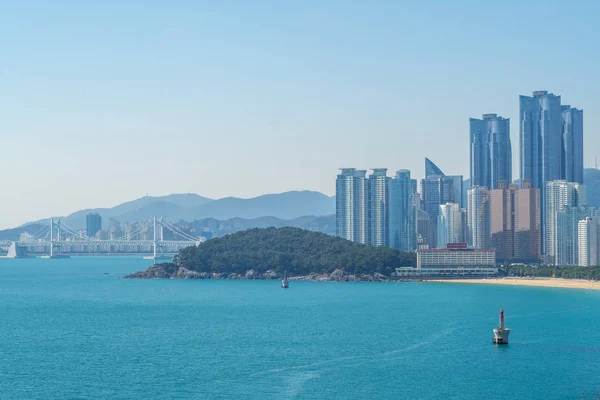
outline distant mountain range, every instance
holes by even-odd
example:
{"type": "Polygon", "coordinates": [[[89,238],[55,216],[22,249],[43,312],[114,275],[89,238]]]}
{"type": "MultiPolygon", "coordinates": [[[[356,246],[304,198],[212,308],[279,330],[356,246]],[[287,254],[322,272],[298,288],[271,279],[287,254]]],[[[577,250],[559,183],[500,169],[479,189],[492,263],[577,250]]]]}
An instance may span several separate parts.
{"type": "MultiPolygon", "coordinates": [[[[155,216],[164,217],[172,221],[185,220],[197,220],[205,218],[213,218],[219,220],[226,220],[234,218],[253,219],[264,217],[273,217],[277,219],[290,220],[305,216],[319,216],[335,214],[335,197],[330,197],[320,192],[308,191],[291,191],[278,194],[270,194],[248,199],[230,197],[214,200],[195,194],[174,194],[166,196],[156,197],[148,196],[110,208],[88,209],[78,211],[66,216],[54,216],[59,218],[72,228],[79,229],[85,228],[85,218],[88,213],[97,213],[102,216],[104,229],[108,226],[109,220],[113,218],[121,223],[143,221],[155,216]]],[[[48,224],[48,218],[22,225],[24,226],[34,223],[48,224]]]]}

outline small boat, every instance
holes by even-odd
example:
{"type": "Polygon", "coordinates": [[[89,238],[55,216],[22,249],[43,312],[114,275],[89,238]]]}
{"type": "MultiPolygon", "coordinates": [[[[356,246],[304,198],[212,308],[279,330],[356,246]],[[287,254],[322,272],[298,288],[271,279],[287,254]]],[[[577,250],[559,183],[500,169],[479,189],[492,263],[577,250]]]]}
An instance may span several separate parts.
{"type": "Polygon", "coordinates": [[[493,333],[494,333],[493,342],[495,344],[508,344],[509,335],[510,333],[510,329],[504,327],[504,309],[502,308],[499,313],[500,323],[498,327],[494,328],[493,333]]]}
{"type": "Polygon", "coordinates": [[[282,280],[282,288],[289,288],[289,282],[287,276],[287,269],[284,273],[284,276],[282,280]]]}

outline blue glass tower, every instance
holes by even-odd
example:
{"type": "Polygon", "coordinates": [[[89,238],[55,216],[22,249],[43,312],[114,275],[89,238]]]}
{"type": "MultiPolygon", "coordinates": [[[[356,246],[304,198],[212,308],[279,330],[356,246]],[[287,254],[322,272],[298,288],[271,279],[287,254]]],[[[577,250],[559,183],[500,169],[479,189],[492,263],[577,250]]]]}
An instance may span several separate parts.
{"type": "Polygon", "coordinates": [[[389,246],[404,251],[412,251],[416,249],[416,181],[410,179],[410,170],[398,170],[394,178],[390,180],[389,217],[389,246]]]}
{"type": "Polygon", "coordinates": [[[484,186],[490,189],[498,189],[498,181],[512,182],[512,151],[510,137],[510,120],[505,118],[500,117],[495,114],[484,114],[481,119],[470,118],[470,182],[471,186],[484,186]]]}

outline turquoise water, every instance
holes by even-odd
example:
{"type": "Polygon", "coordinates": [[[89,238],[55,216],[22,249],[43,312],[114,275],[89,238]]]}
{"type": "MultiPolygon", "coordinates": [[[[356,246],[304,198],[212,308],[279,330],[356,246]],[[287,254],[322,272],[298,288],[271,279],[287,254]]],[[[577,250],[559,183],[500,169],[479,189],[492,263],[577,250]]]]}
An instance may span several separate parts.
{"type": "Polygon", "coordinates": [[[124,274],[148,267],[148,262],[137,258],[98,257],[63,260],[0,260],[0,399],[427,399],[541,399],[592,399],[600,390],[600,292],[580,290],[427,283],[333,283],[291,282],[290,290],[281,290],[277,281],[154,281],[120,279],[124,274]],[[510,346],[500,348],[491,344],[492,328],[496,325],[498,309],[505,307],[508,325],[512,330],[510,346]]]}

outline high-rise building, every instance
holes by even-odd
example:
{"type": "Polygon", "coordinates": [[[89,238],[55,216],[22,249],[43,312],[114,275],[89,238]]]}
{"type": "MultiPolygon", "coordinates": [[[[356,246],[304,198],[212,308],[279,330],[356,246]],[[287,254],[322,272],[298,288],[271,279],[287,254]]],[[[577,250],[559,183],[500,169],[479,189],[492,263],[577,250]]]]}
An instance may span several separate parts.
{"type": "Polygon", "coordinates": [[[564,179],[570,182],[577,182],[583,184],[583,172],[584,168],[583,159],[583,110],[573,108],[568,105],[562,105],[563,137],[563,157],[564,179]]]}
{"type": "Polygon", "coordinates": [[[86,215],[86,236],[90,238],[94,238],[97,232],[102,229],[102,217],[97,213],[90,213],[86,215]]]}
{"type": "Polygon", "coordinates": [[[373,169],[368,178],[368,244],[375,246],[389,247],[389,177],[387,177],[387,168],[373,169]]]}
{"type": "Polygon", "coordinates": [[[592,218],[588,217],[585,219],[578,222],[578,265],[587,267],[592,266],[600,266],[600,226],[598,217],[592,218]]]}
{"type": "Polygon", "coordinates": [[[336,178],[336,232],[337,236],[359,243],[368,244],[368,193],[367,186],[366,171],[353,168],[343,168],[336,178]]]}
{"type": "Polygon", "coordinates": [[[579,222],[589,217],[591,218],[600,216],[600,210],[594,207],[589,206],[583,206],[565,207],[560,211],[555,214],[555,229],[556,233],[555,246],[555,255],[552,261],[557,265],[577,265],[579,262],[579,244],[578,240],[579,222]]]}
{"type": "MultiPolygon", "coordinates": [[[[544,233],[545,253],[545,259],[546,263],[556,263],[557,229],[557,213],[568,207],[576,207],[586,205],[585,187],[578,183],[568,182],[564,180],[546,182],[545,214],[546,228],[544,233]]],[[[569,222],[569,226],[572,226],[572,222],[569,222]]],[[[577,218],[578,221],[583,218],[577,218]]]]}
{"type": "Polygon", "coordinates": [[[440,210],[438,217],[437,230],[437,248],[441,249],[446,248],[447,244],[461,242],[463,236],[461,231],[462,225],[462,216],[460,206],[456,203],[447,203],[439,206],[440,210]]]}
{"type": "Polygon", "coordinates": [[[541,240],[540,223],[540,206],[539,189],[532,188],[529,181],[522,182],[522,187],[503,181],[499,181],[498,188],[490,191],[490,204],[491,216],[490,220],[491,232],[491,246],[496,249],[497,260],[525,261],[529,262],[538,260],[540,256],[541,240]]]}
{"type": "Polygon", "coordinates": [[[470,182],[471,186],[483,186],[493,189],[498,188],[498,182],[503,181],[512,182],[512,153],[510,137],[510,120],[506,118],[500,117],[495,114],[484,114],[481,119],[470,118],[470,182]]]}
{"type": "Polygon", "coordinates": [[[463,179],[462,175],[449,176],[444,174],[440,168],[427,158],[425,158],[425,165],[426,177],[421,180],[421,206],[417,216],[418,224],[418,234],[424,243],[424,247],[435,248],[437,237],[437,224],[439,212],[439,206],[448,203],[457,203],[462,208],[462,185],[463,179]]]}
{"type": "Polygon", "coordinates": [[[394,179],[389,180],[389,246],[404,251],[412,251],[416,249],[416,180],[410,178],[410,170],[398,170],[394,179]]]}
{"type": "MultiPolygon", "coordinates": [[[[550,181],[563,180],[574,182],[583,183],[583,111],[567,106],[561,106],[561,97],[545,91],[535,91],[532,96],[520,96],[520,180],[531,180],[534,188],[540,188],[541,203],[542,227],[543,237],[547,236],[547,224],[553,224],[546,220],[548,213],[546,209],[546,183],[550,181]]],[[[547,248],[548,243],[543,241],[543,254],[554,251],[547,248]]]]}
{"type": "Polygon", "coordinates": [[[490,193],[488,188],[480,186],[474,186],[468,189],[468,244],[477,249],[487,249],[491,248],[491,243],[490,234],[491,230],[490,221],[490,193]]]}

